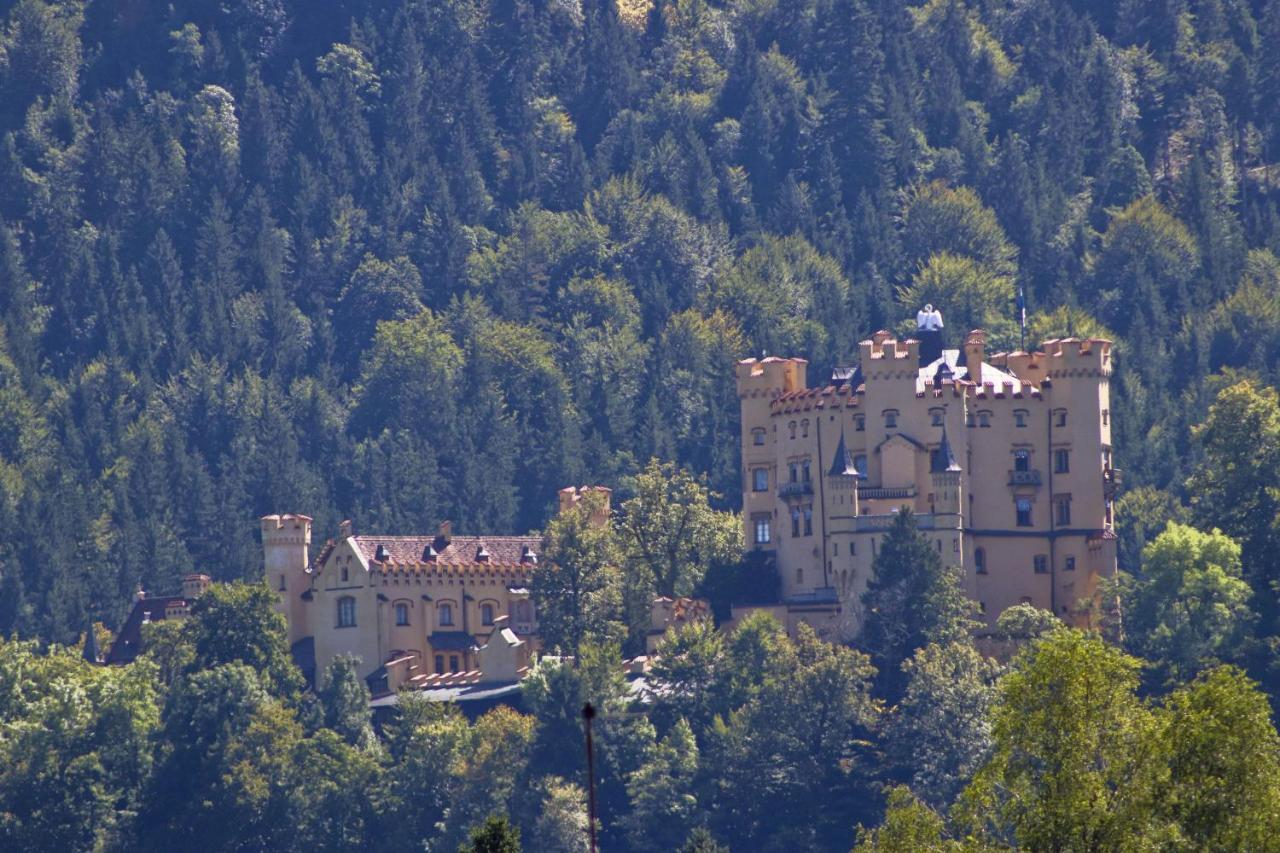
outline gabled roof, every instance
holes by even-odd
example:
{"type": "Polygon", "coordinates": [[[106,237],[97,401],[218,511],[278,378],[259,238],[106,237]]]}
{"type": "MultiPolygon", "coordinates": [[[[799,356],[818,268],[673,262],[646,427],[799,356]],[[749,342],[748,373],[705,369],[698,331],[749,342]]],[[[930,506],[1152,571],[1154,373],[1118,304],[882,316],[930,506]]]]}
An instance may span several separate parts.
{"type": "Polygon", "coordinates": [[[133,662],[142,651],[142,626],[145,622],[154,622],[163,621],[166,617],[166,610],[171,603],[186,602],[182,595],[148,597],[135,601],[133,606],[105,658],[105,664],[123,664],[133,662]]]}

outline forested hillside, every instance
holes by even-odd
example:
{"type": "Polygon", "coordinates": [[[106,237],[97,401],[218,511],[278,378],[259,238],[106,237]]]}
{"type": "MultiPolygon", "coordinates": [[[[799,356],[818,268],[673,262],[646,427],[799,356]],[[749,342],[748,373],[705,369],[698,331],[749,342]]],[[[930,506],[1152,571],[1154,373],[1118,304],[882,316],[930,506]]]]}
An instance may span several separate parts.
{"type": "MultiPolygon", "coordinates": [[[[1280,0],[927,0],[426,0],[411,2],[0,0],[0,526],[0,632],[70,641],[93,619],[115,624],[136,585],[162,590],[193,569],[225,579],[258,575],[255,517],[270,511],[308,512],[324,535],[346,516],[364,530],[423,530],[448,517],[464,532],[540,528],[563,484],[620,481],[655,455],[705,475],[730,507],[738,484],[733,360],[763,351],[807,356],[820,377],[877,327],[898,327],[924,297],[941,306],[953,331],[983,325],[999,346],[1017,344],[1015,292],[1025,287],[1033,337],[1100,332],[1118,340],[1114,403],[1118,465],[1125,470],[1126,565],[1133,568],[1146,524],[1179,516],[1202,444],[1190,435],[1232,369],[1274,379],[1280,338],[1280,0]]],[[[1263,555],[1270,519],[1233,529],[1221,503],[1204,515],[1263,555]]],[[[1280,427],[1256,439],[1269,460],[1280,456],[1280,427]]],[[[1204,495],[1239,495],[1238,484],[1203,481],[1204,495]]]]}

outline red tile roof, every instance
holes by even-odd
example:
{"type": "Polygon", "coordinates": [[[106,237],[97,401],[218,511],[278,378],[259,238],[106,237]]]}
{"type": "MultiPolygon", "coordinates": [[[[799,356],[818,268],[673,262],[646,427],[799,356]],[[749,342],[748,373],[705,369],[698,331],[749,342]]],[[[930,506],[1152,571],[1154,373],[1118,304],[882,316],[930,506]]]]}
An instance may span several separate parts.
{"type": "Polygon", "coordinates": [[[385,564],[389,568],[428,565],[489,567],[532,567],[531,563],[521,563],[526,547],[536,556],[541,549],[541,538],[536,536],[452,536],[447,542],[432,536],[393,536],[359,535],[351,538],[362,556],[371,566],[385,564]],[[489,559],[482,561],[476,560],[482,545],[487,552],[489,559]],[[434,561],[424,555],[429,546],[437,551],[434,561]]]}

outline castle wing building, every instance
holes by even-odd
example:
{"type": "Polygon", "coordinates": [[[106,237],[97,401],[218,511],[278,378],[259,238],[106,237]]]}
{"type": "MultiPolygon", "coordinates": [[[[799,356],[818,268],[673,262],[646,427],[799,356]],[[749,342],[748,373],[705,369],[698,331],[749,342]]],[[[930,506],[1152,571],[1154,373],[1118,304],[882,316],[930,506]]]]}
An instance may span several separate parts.
{"type": "Polygon", "coordinates": [[[984,333],[970,332],[962,346],[922,359],[918,340],[899,341],[883,330],[861,344],[859,365],[835,370],[830,383],[809,388],[804,358],[746,359],[736,366],[742,430],[743,516],[747,546],[774,554],[781,579],[784,611],[789,622],[805,621],[830,640],[852,640],[861,628],[861,602],[878,548],[895,513],[908,506],[946,563],[963,568],[966,592],[976,601],[988,626],[1008,607],[1025,602],[1051,611],[1072,624],[1087,623],[1100,580],[1116,571],[1112,502],[1117,476],[1113,469],[1109,401],[1111,342],[1099,339],[1046,340],[1041,351],[986,354],[984,333]]]}

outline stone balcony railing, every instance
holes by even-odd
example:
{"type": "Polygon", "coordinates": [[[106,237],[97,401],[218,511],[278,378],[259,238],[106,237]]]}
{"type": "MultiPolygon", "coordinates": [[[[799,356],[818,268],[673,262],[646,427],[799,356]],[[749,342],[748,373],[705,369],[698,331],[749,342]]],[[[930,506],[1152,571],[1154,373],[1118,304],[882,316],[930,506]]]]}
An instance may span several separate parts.
{"type": "Polygon", "coordinates": [[[902,499],[914,497],[917,491],[914,487],[909,486],[905,487],[858,487],[858,499],[869,500],[894,499],[902,499]]]}
{"type": "Polygon", "coordinates": [[[799,497],[813,494],[813,489],[812,482],[806,481],[798,482],[786,482],[781,484],[778,488],[778,496],[782,498],[799,497]]]}
{"type": "Polygon", "coordinates": [[[1011,486],[1040,486],[1042,481],[1040,470],[1030,469],[1028,470],[1010,470],[1008,484],[1011,486]]]}

